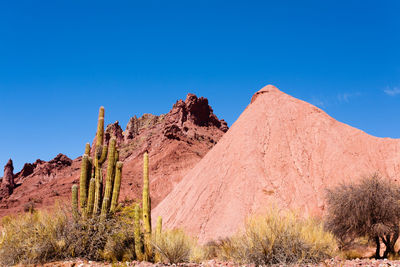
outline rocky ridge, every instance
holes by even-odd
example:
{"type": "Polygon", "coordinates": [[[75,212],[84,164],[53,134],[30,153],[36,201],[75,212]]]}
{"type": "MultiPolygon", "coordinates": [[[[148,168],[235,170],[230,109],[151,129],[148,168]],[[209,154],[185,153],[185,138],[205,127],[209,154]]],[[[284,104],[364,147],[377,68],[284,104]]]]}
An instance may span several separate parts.
{"type": "MultiPolygon", "coordinates": [[[[120,151],[120,158],[124,163],[120,200],[128,203],[141,198],[142,172],[142,154],[148,149],[150,158],[150,165],[152,201],[153,208],[165,197],[180,180],[219,140],[228,129],[226,122],[217,118],[205,97],[199,98],[192,94],[188,94],[185,101],[179,100],[173,106],[170,112],[159,116],[146,114],[139,118],[135,116],[130,119],[124,132],[118,122],[107,125],[105,132],[105,141],[109,141],[111,137],[115,137],[120,151]]],[[[44,208],[52,206],[56,200],[69,203],[71,185],[79,183],[81,156],[73,160],[62,154],[58,154],[53,160],[47,161],[38,160],[33,163],[26,163],[20,172],[12,175],[15,185],[12,192],[8,194],[2,193],[4,197],[0,200],[0,217],[12,213],[22,211],[26,205],[44,208]]],[[[10,165],[7,164],[3,181],[10,181],[10,165]]]]}

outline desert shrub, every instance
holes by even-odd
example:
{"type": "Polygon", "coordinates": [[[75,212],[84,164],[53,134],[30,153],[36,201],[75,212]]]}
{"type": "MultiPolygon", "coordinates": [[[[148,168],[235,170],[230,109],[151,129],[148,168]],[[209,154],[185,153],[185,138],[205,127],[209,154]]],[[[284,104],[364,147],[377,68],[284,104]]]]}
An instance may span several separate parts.
{"type": "Polygon", "coordinates": [[[63,238],[66,234],[67,229],[68,219],[62,212],[55,212],[50,215],[45,212],[34,212],[8,218],[2,222],[2,236],[0,242],[0,263],[4,265],[14,265],[20,263],[31,263],[59,258],[62,255],[64,247],[63,238]]]}
{"type": "Polygon", "coordinates": [[[200,245],[196,242],[194,242],[192,246],[191,252],[190,255],[190,262],[199,263],[200,263],[207,259],[211,259],[212,258],[208,257],[208,252],[205,246],[200,245]]]}
{"type": "Polygon", "coordinates": [[[221,240],[215,241],[217,240],[213,240],[208,242],[203,246],[204,258],[207,259],[214,259],[218,257],[218,252],[222,241],[221,240]]]}
{"type": "Polygon", "coordinates": [[[84,258],[92,260],[102,260],[104,259],[113,261],[125,259],[124,260],[133,259],[132,251],[134,242],[133,237],[133,230],[126,224],[121,221],[114,218],[108,218],[94,217],[90,219],[74,221],[68,228],[68,235],[65,236],[66,250],[65,258],[74,257],[84,258]]]}
{"type": "Polygon", "coordinates": [[[204,254],[201,247],[198,245],[196,240],[186,235],[184,231],[180,229],[175,229],[162,232],[161,236],[157,236],[157,238],[153,240],[153,244],[156,250],[160,253],[162,257],[170,263],[193,262],[199,262],[203,260],[204,254]]]}
{"type": "Polygon", "coordinates": [[[120,261],[127,261],[135,259],[134,248],[134,243],[133,234],[131,230],[124,227],[119,232],[115,233],[108,238],[103,250],[102,255],[102,259],[113,262],[120,261]]]}
{"type": "Polygon", "coordinates": [[[0,264],[6,265],[39,263],[78,257],[90,260],[127,260],[135,258],[132,254],[133,235],[132,228],[128,225],[119,220],[112,218],[101,219],[97,217],[85,220],[77,220],[70,216],[68,212],[63,209],[57,208],[51,211],[38,211],[8,218],[2,222],[2,235],[0,239],[0,264]]]}
{"type": "Polygon", "coordinates": [[[376,244],[376,250],[375,257],[380,259],[380,245],[381,241],[387,246],[383,256],[386,257],[390,254],[394,254],[394,246],[399,236],[400,210],[400,187],[388,180],[384,180],[376,174],[369,177],[364,178],[357,184],[340,185],[332,189],[327,191],[327,209],[326,228],[334,233],[343,245],[350,243],[356,238],[366,236],[376,244]]]}
{"type": "Polygon", "coordinates": [[[246,223],[245,230],[230,238],[219,240],[215,248],[217,256],[223,260],[229,260],[240,263],[251,263],[259,265],[272,264],[297,264],[316,263],[333,256],[336,250],[336,244],[334,236],[330,233],[325,231],[321,222],[310,219],[303,219],[290,212],[283,214],[279,214],[276,210],[272,209],[266,215],[250,218],[246,223]]]}

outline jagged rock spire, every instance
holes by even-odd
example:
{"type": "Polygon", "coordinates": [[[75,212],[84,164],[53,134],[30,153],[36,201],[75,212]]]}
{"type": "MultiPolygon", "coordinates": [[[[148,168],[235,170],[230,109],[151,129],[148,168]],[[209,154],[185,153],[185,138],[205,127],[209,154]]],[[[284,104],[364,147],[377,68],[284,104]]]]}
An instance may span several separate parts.
{"type": "Polygon", "coordinates": [[[0,199],[7,197],[12,194],[13,190],[15,187],[13,169],[14,171],[13,163],[11,159],[9,159],[9,160],[5,166],[4,169],[4,173],[0,187],[0,199]]]}

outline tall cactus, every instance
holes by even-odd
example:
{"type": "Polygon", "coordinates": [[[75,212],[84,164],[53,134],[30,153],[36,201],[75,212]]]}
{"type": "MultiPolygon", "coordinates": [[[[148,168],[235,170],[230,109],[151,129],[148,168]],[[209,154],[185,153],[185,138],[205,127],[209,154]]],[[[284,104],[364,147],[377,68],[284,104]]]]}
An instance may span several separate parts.
{"type": "Polygon", "coordinates": [[[100,107],[99,112],[97,130],[96,136],[95,159],[94,163],[95,165],[95,192],[94,205],[93,214],[97,215],[99,212],[101,203],[102,195],[102,165],[106,159],[107,155],[107,146],[103,146],[104,138],[104,114],[105,112],[104,107],[100,107]]]}
{"type": "Polygon", "coordinates": [[[112,199],[111,203],[110,212],[112,212],[113,213],[117,207],[120,189],[121,184],[121,180],[123,163],[119,161],[116,164],[116,170],[114,183],[113,190],[112,199]]]}
{"type": "Polygon", "coordinates": [[[144,160],[143,165],[143,192],[142,199],[143,197],[142,203],[143,207],[143,217],[144,237],[145,259],[146,260],[150,260],[152,257],[151,234],[151,205],[149,191],[149,175],[148,164],[149,158],[148,159],[148,154],[147,150],[144,154],[143,159],[144,160]]]}

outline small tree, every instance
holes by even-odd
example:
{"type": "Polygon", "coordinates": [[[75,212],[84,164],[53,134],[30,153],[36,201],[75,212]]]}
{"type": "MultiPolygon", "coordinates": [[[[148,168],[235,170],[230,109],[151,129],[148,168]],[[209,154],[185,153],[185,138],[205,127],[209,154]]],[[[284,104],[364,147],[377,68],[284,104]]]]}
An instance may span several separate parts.
{"type": "Polygon", "coordinates": [[[357,184],[341,185],[327,191],[327,221],[326,225],[327,229],[334,233],[338,239],[344,243],[351,242],[357,237],[367,237],[376,243],[376,258],[380,258],[380,245],[381,241],[385,244],[386,249],[382,257],[386,258],[390,254],[394,254],[395,250],[394,246],[399,236],[400,210],[400,187],[387,179],[382,179],[377,173],[372,176],[364,178],[357,184]]]}

